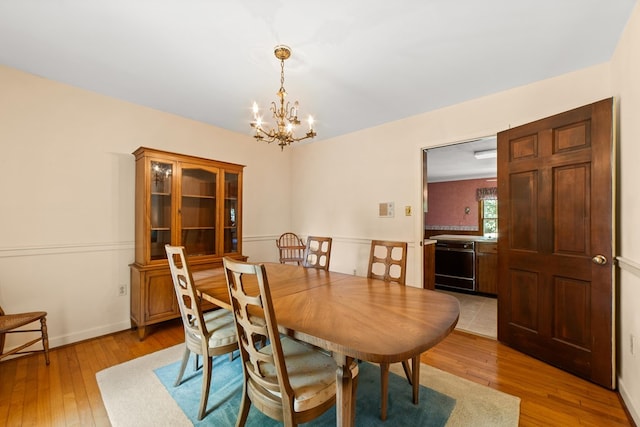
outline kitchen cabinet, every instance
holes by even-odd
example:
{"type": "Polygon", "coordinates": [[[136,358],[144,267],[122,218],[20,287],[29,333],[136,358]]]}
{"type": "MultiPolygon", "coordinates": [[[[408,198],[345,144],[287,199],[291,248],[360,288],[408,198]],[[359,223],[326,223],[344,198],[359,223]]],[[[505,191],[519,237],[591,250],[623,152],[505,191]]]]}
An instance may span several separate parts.
{"type": "Polygon", "coordinates": [[[497,295],[497,268],[498,266],[497,243],[493,242],[476,242],[476,286],[477,291],[486,294],[497,295]]]}
{"type": "Polygon", "coordinates": [[[435,254],[436,240],[425,239],[423,242],[424,255],[423,266],[424,279],[423,280],[423,288],[433,290],[435,289],[435,254]]]}
{"type": "MultiPolygon", "coordinates": [[[[140,339],[145,337],[149,325],[175,318],[180,316],[164,246],[168,244],[185,246],[192,272],[221,266],[223,256],[246,260],[242,253],[242,180],[243,166],[224,162],[141,147],[133,153],[136,159],[135,194],[135,262],[130,265],[131,281],[130,290],[131,306],[130,314],[132,327],[137,328],[140,339]]],[[[214,307],[209,305],[205,309],[214,307]]]]}

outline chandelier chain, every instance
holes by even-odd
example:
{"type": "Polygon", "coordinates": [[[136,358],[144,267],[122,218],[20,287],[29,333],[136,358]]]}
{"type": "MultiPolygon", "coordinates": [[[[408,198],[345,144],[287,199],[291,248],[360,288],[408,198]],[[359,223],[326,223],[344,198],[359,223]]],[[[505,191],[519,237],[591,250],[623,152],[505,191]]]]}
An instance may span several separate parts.
{"type": "Polygon", "coordinates": [[[285,92],[284,85],[284,59],[281,59],[281,88],[280,88],[283,93],[285,92]]]}

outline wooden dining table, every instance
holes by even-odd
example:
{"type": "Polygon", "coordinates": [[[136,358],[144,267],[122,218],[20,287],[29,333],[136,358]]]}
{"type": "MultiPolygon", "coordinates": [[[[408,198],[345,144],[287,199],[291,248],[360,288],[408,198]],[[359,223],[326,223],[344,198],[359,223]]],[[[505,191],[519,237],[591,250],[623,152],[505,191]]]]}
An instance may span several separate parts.
{"type": "MultiPolygon", "coordinates": [[[[410,359],[426,351],[444,339],[456,326],[459,315],[459,303],[457,299],[444,293],[386,282],[381,280],[287,264],[265,263],[277,322],[282,333],[332,352],[337,363],[336,402],[337,426],[352,426],[355,418],[355,402],[352,396],[353,384],[350,367],[354,359],[378,363],[385,362],[392,363],[410,359]]],[[[229,297],[223,268],[193,272],[193,279],[202,298],[220,307],[230,309],[229,297]]],[[[417,403],[420,363],[416,363],[411,373],[417,403]]],[[[254,291],[258,293],[256,284],[254,291]]]]}

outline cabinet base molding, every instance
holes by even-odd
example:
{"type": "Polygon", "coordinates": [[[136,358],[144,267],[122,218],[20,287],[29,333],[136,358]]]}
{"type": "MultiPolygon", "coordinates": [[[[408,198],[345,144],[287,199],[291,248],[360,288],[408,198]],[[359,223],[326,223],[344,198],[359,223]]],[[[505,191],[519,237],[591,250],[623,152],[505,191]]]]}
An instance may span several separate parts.
{"type": "MultiPolygon", "coordinates": [[[[140,340],[144,340],[148,334],[148,326],[181,317],[179,310],[168,262],[151,265],[141,265],[136,263],[130,264],[131,282],[130,302],[131,306],[130,317],[132,329],[137,329],[140,340]]],[[[190,260],[190,267],[192,272],[215,268],[222,268],[222,258],[212,261],[190,260]]],[[[209,310],[216,307],[212,304],[202,300],[203,310],[209,310]]],[[[246,261],[247,256],[233,256],[230,258],[246,261]]]]}

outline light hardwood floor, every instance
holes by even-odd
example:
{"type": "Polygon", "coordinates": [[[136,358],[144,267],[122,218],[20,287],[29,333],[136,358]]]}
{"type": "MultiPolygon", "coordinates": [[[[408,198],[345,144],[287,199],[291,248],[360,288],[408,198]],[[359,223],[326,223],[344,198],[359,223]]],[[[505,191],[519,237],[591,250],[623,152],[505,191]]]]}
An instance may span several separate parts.
{"type": "MultiPolygon", "coordinates": [[[[46,366],[42,355],[25,357],[0,362],[0,426],[34,426],[108,426],[109,422],[95,378],[95,373],[110,366],[183,342],[183,331],[180,321],[172,321],[155,328],[145,340],[140,342],[135,331],[126,331],[51,350],[51,366],[46,366]]],[[[493,340],[455,330],[449,337],[421,357],[422,361],[440,369],[522,398],[520,426],[632,426],[617,394],[549,366],[498,343],[493,340]]]]}

